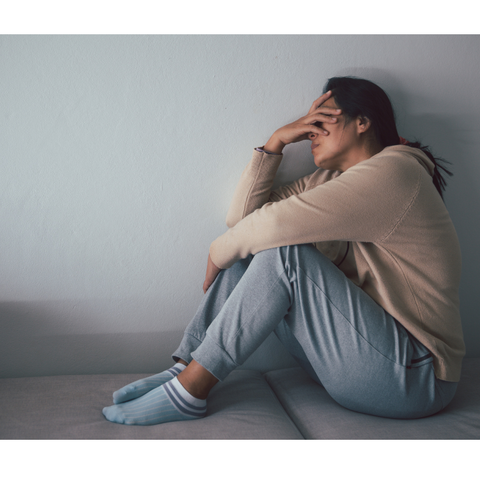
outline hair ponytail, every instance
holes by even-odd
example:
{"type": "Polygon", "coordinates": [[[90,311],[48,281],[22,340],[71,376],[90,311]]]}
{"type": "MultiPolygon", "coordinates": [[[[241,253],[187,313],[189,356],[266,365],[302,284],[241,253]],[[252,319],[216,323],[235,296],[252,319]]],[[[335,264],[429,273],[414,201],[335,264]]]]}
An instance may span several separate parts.
{"type": "Polygon", "coordinates": [[[399,143],[410,147],[419,149],[427,155],[434,165],[433,182],[442,199],[443,199],[443,193],[445,190],[447,183],[444,174],[449,176],[453,176],[452,172],[442,164],[451,164],[451,162],[438,157],[434,157],[430,151],[428,146],[423,146],[417,141],[412,142],[405,140],[400,137],[399,143]]]}

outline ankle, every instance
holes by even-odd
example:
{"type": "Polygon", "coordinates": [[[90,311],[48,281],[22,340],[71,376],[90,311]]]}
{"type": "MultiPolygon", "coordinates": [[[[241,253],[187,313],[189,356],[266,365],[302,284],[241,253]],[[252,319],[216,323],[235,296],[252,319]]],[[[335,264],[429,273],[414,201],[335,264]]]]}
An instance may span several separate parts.
{"type": "Polygon", "coordinates": [[[187,392],[197,399],[206,399],[210,391],[219,380],[194,360],[177,376],[178,381],[180,382],[187,392]]]}

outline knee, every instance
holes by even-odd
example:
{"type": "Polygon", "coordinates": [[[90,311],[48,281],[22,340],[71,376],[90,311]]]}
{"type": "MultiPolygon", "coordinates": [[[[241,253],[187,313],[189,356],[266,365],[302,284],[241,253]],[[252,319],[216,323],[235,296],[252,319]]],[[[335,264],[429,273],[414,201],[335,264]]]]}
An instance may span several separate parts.
{"type": "Polygon", "coordinates": [[[253,255],[248,255],[247,257],[239,260],[232,265],[228,270],[239,270],[244,271],[247,269],[253,258],[253,255]]]}
{"type": "Polygon", "coordinates": [[[254,263],[263,269],[270,265],[277,265],[286,272],[289,276],[293,275],[300,268],[304,271],[309,271],[313,268],[315,272],[321,271],[325,272],[330,272],[332,268],[337,269],[329,259],[312,244],[299,244],[294,245],[278,247],[262,251],[255,255],[254,263]]]}
{"type": "Polygon", "coordinates": [[[274,255],[279,253],[279,252],[283,254],[287,254],[291,252],[312,251],[318,251],[313,244],[297,244],[295,245],[291,245],[275,247],[270,249],[259,252],[254,256],[265,255],[274,255]]]}
{"type": "Polygon", "coordinates": [[[244,274],[252,261],[253,257],[251,254],[247,257],[239,260],[233,264],[230,268],[226,269],[222,269],[217,277],[217,279],[221,278],[223,282],[224,280],[228,281],[233,280],[236,284],[244,274]]]}
{"type": "Polygon", "coordinates": [[[269,257],[276,257],[280,255],[285,261],[289,258],[296,258],[313,256],[318,257],[318,256],[323,257],[325,256],[312,244],[295,244],[297,245],[292,245],[277,247],[259,252],[254,256],[269,257]]]}
{"type": "Polygon", "coordinates": [[[312,257],[316,257],[319,255],[323,257],[323,254],[316,249],[312,244],[299,244],[297,245],[281,246],[259,252],[254,256],[256,263],[261,262],[270,263],[275,262],[279,262],[284,265],[302,263],[305,259],[309,259],[306,261],[315,261],[312,257]]]}

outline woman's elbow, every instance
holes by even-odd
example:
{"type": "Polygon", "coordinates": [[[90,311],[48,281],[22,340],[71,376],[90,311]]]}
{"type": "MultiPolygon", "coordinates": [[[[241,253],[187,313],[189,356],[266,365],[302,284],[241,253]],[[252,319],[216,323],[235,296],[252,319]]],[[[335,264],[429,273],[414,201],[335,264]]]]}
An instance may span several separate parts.
{"type": "Polygon", "coordinates": [[[228,228],[232,228],[233,227],[237,224],[240,219],[236,217],[238,216],[236,215],[234,215],[230,212],[228,212],[226,218],[226,224],[228,228]]]}

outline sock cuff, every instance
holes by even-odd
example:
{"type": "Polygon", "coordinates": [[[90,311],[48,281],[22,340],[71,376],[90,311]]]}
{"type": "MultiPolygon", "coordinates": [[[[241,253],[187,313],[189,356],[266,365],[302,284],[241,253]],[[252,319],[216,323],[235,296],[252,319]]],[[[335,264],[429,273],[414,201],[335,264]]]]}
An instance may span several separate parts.
{"type": "Polygon", "coordinates": [[[183,371],[186,367],[186,366],[180,363],[176,363],[174,366],[167,370],[170,374],[171,373],[174,377],[183,371]]]}
{"type": "Polygon", "coordinates": [[[169,383],[171,383],[175,388],[180,395],[189,403],[194,406],[199,407],[203,407],[207,404],[205,399],[199,399],[191,395],[183,386],[179,381],[177,377],[173,378],[169,383]]]}

